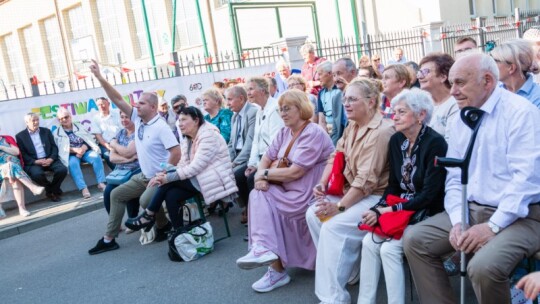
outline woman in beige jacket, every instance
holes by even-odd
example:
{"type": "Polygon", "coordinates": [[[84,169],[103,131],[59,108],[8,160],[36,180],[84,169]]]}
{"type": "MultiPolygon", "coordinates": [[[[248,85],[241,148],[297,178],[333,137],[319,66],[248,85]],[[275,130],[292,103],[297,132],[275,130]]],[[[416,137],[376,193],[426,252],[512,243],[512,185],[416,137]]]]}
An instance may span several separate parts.
{"type": "Polygon", "coordinates": [[[164,199],[174,228],[182,227],[183,219],[179,214],[180,204],[178,203],[201,193],[206,203],[210,204],[219,200],[229,202],[236,197],[237,188],[232,169],[232,165],[226,144],[217,127],[205,121],[201,111],[191,106],[179,109],[179,125],[182,133],[187,139],[182,141],[181,152],[181,159],[176,167],[172,166],[157,174],[149,183],[149,187],[155,186],[159,187],[145,211],[139,217],[128,219],[125,224],[131,229],[138,230],[151,226],[154,222],[154,215],[159,209],[164,199]]]}

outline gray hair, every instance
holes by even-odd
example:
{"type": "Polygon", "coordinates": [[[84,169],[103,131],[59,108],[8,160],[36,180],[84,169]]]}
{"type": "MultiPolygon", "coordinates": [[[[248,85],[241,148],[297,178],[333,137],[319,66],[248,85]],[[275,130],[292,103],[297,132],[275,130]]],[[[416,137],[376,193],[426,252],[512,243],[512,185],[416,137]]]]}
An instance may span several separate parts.
{"type": "Polygon", "coordinates": [[[202,94],[203,98],[205,96],[210,98],[216,101],[220,106],[221,107],[223,107],[223,96],[219,90],[215,88],[209,88],[202,94]]]}
{"type": "Polygon", "coordinates": [[[226,88],[225,94],[227,95],[230,91],[235,97],[239,97],[242,96],[244,99],[244,101],[247,101],[247,93],[245,89],[242,85],[234,85],[236,86],[232,86],[227,89],[226,88]]]}
{"type": "Polygon", "coordinates": [[[31,112],[27,113],[24,117],[24,121],[26,122],[29,122],[32,118],[36,117],[39,118],[39,115],[38,114],[33,112],[31,112]]]}
{"type": "Polygon", "coordinates": [[[492,74],[496,83],[499,79],[499,70],[497,65],[494,59],[490,56],[486,54],[480,53],[482,54],[469,54],[465,56],[471,56],[476,55],[481,57],[479,61],[479,69],[480,73],[478,75],[478,81],[481,82],[483,77],[482,72],[486,72],[492,74]]]}
{"type": "Polygon", "coordinates": [[[319,70],[324,72],[331,73],[332,71],[332,67],[333,65],[331,61],[325,61],[319,64],[318,63],[316,70],[319,71],[319,70]]]}
{"type": "Polygon", "coordinates": [[[265,94],[269,94],[269,84],[268,80],[264,77],[260,77],[256,76],[257,77],[253,77],[248,80],[248,83],[251,82],[255,83],[259,89],[263,91],[265,94]]]}
{"type": "Polygon", "coordinates": [[[530,42],[523,39],[512,39],[501,44],[491,51],[491,55],[495,61],[503,62],[509,64],[515,64],[518,70],[522,72],[521,76],[525,79],[527,72],[533,72],[538,69],[538,67],[535,62],[535,55],[532,49],[530,42]]]}
{"type": "Polygon", "coordinates": [[[276,70],[278,70],[279,71],[281,67],[287,67],[285,68],[290,69],[290,66],[288,62],[286,62],[282,57],[276,64],[276,70]]]}
{"type": "Polygon", "coordinates": [[[357,70],[356,66],[354,62],[351,58],[345,57],[343,57],[339,59],[333,64],[338,64],[339,62],[343,62],[345,65],[347,71],[349,72],[353,72],[353,73],[357,70]]]}
{"type": "Polygon", "coordinates": [[[416,88],[410,89],[404,89],[396,96],[392,99],[391,103],[391,107],[394,108],[398,103],[403,102],[407,107],[413,111],[415,117],[419,117],[422,111],[425,111],[425,117],[422,123],[429,123],[431,119],[433,111],[433,101],[431,95],[427,92],[423,90],[416,88]]]}
{"type": "Polygon", "coordinates": [[[61,107],[57,110],[56,114],[57,118],[59,114],[66,114],[71,117],[71,113],[65,108],[61,107]]]}
{"type": "Polygon", "coordinates": [[[302,45],[299,51],[300,51],[300,54],[314,53],[315,51],[315,47],[312,43],[308,42],[307,42],[303,45],[302,45]]]}

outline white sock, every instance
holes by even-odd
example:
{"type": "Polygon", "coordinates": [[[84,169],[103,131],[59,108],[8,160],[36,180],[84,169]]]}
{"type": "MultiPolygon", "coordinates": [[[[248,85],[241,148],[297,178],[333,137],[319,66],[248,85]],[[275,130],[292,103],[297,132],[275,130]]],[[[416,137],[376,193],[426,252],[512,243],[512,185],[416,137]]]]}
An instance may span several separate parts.
{"type": "Polygon", "coordinates": [[[109,240],[108,240],[105,238],[103,238],[105,244],[106,242],[107,244],[111,242],[112,242],[113,239],[109,240]]]}

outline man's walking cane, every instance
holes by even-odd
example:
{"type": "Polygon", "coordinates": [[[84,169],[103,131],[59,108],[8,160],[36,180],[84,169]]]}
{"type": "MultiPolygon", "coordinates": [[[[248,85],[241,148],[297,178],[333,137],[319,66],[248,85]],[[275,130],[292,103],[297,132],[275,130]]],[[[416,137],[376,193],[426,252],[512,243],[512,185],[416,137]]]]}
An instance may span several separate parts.
{"type": "MultiPolygon", "coordinates": [[[[461,232],[463,233],[467,229],[469,220],[468,211],[467,193],[468,175],[468,169],[474,144],[480,125],[483,115],[485,112],[477,108],[471,107],[465,107],[460,112],[461,119],[472,131],[471,137],[463,159],[440,157],[435,157],[435,166],[452,167],[459,167],[461,170],[462,198],[461,221],[461,232]]],[[[465,279],[467,274],[466,265],[466,254],[461,250],[460,257],[460,274],[461,278],[460,303],[465,304],[465,279]]]]}

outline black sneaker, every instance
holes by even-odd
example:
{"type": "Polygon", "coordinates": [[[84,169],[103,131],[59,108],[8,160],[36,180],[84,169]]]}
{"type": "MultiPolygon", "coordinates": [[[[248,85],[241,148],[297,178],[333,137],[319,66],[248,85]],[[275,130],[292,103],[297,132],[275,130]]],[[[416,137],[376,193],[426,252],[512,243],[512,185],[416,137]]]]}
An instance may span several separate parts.
{"type": "Polygon", "coordinates": [[[91,255],[93,255],[98,254],[113,250],[119,249],[119,245],[115,242],[115,239],[112,239],[110,243],[105,243],[103,238],[101,238],[98,242],[95,247],[94,247],[87,252],[91,255]]]}
{"type": "Polygon", "coordinates": [[[168,232],[172,229],[172,225],[171,222],[169,222],[162,228],[157,228],[156,231],[156,235],[154,241],[156,242],[160,242],[164,241],[168,239],[168,232]]]}

